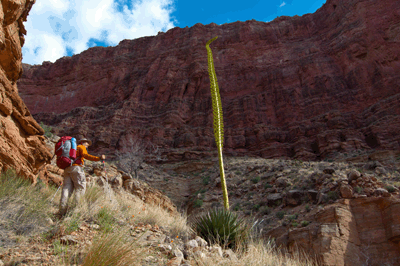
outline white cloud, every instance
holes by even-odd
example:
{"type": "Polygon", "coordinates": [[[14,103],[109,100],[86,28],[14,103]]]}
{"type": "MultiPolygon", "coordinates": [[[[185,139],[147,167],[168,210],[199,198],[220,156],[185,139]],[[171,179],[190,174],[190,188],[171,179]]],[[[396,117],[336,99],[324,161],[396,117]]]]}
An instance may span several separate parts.
{"type": "Polygon", "coordinates": [[[280,8],[286,5],[285,1],[284,3],[283,1],[279,6],[280,8]]]}
{"type": "Polygon", "coordinates": [[[120,13],[117,9],[117,4],[112,0],[40,0],[35,3],[28,17],[28,21],[24,23],[27,30],[26,40],[23,50],[23,62],[30,64],[40,64],[44,61],[54,61],[63,56],[67,55],[67,48],[72,49],[75,54],[83,51],[89,48],[88,43],[90,39],[97,39],[112,45],[116,45],[124,39],[133,39],[138,37],[155,35],[160,31],[165,31],[174,27],[174,23],[171,14],[173,10],[173,0],[139,0],[132,4],[132,10],[125,5],[120,13]]]}

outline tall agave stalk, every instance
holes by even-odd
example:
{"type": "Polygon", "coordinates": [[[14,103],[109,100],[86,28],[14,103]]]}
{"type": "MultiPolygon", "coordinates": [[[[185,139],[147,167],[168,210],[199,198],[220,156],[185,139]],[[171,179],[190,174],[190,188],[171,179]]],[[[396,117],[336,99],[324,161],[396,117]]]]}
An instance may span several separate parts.
{"type": "Polygon", "coordinates": [[[223,147],[224,134],[223,125],[223,119],[222,106],[217,79],[214,66],[212,52],[209,46],[211,42],[212,42],[219,37],[217,36],[207,42],[206,44],[208,63],[208,69],[210,81],[211,94],[213,111],[213,120],[214,134],[218,152],[220,172],[221,183],[223,194],[224,206],[226,210],[229,210],[229,203],[224,170],[223,157],[222,153],[223,147]]]}

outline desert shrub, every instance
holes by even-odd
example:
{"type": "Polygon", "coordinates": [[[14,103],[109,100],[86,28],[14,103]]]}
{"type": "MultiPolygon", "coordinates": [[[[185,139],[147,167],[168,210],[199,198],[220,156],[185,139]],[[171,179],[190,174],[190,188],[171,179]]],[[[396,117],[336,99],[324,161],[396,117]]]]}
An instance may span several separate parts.
{"type": "Polygon", "coordinates": [[[70,233],[78,230],[82,222],[82,215],[78,212],[69,212],[62,222],[62,223],[65,228],[65,232],[66,234],[70,234],[70,233]]]}
{"type": "Polygon", "coordinates": [[[234,212],[235,211],[239,211],[241,208],[240,203],[236,203],[233,207],[234,212]]]}
{"type": "Polygon", "coordinates": [[[203,203],[203,200],[199,199],[196,199],[194,202],[194,207],[197,208],[202,207],[203,203]]]}
{"type": "Polygon", "coordinates": [[[355,186],[355,191],[359,194],[361,194],[363,192],[363,188],[358,186],[356,188],[355,186]]]}
{"type": "Polygon", "coordinates": [[[260,205],[259,204],[255,204],[253,207],[253,208],[255,211],[259,211],[260,207],[260,205]]]}
{"type": "Polygon", "coordinates": [[[282,204],[282,200],[277,200],[273,202],[272,205],[276,207],[280,206],[282,204]]]}
{"type": "Polygon", "coordinates": [[[385,189],[389,192],[392,193],[396,191],[396,190],[393,186],[389,185],[388,185],[384,187],[386,188],[385,189]]]}
{"type": "Polygon", "coordinates": [[[302,227],[308,226],[310,222],[308,221],[302,221],[301,224],[302,227]]]}
{"type": "Polygon", "coordinates": [[[193,228],[197,233],[201,237],[205,239],[210,243],[217,243],[225,247],[234,248],[238,248],[242,246],[245,246],[249,236],[250,229],[246,222],[242,219],[238,217],[238,215],[228,210],[222,209],[213,209],[205,214],[194,219],[193,228]]]}
{"type": "Polygon", "coordinates": [[[258,176],[254,178],[253,177],[252,181],[255,185],[257,183],[262,179],[260,178],[262,177],[258,176]]]}
{"type": "Polygon", "coordinates": [[[208,185],[210,181],[210,176],[204,176],[203,178],[202,176],[202,181],[204,185],[208,185]]]}
{"type": "Polygon", "coordinates": [[[293,215],[289,215],[288,218],[290,220],[296,220],[298,218],[298,214],[297,213],[293,215]]]}
{"type": "Polygon", "coordinates": [[[267,215],[271,213],[271,211],[270,207],[266,206],[262,206],[260,210],[262,214],[267,215]]]}
{"type": "Polygon", "coordinates": [[[272,185],[268,183],[267,183],[264,185],[265,189],[272,188],[272,185]]]}
{"type": "Polygon", "coordinates": [[[279,211],[276,213],[276,217],[279,219],[283,219],[283,218],[285,215],[286,214],[285,211],[279,211]]]}
{"type": "Polygon", "coordinates": [[[103,230],[105,232],[111,232],[115,223],[115,219],[113,214],[111,210],[107,207],[101,207],[101,208],[97,214],[96,217],[98,223],[99,223],[101,230],[103,230]]]}
{"type": "Polygon", "coordinates": [[[331,200],[335,201],[336,200],[339,198],[339,195],[337,191],[329,191],[328,194],[328,199],[331,200]]]}
{"type": "Polygon", "coordinates": [[[53,242],[53,251],[55,255],[59,255],[65,253],[67,251],[67,247],[63,246],[60,242],[60,239],[59,241],[58,239],[53,242]]]}
{"type": "Polygon", "coordinates": [[[309,204],[306,204],[305,207],[305,209],[308,213],[311,209],[310,207],[309,204]]]}
{"type": "Polygon", "coordinates": [[[50,131],[52,131],[52,127],[50,126],[46,126],[48,125],[43,124],[43,122],[41,122],[40,125],[43,129],[45,131],[44,135],[49,138],[51,138],[53,135],[54,134],[50,131]]]}

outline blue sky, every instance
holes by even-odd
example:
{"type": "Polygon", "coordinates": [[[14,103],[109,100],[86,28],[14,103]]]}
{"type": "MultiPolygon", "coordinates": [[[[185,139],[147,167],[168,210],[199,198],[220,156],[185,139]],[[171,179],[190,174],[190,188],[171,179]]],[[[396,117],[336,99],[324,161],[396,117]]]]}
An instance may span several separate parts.
{"type": "Polygon", "coordinates": [[[134,39],[139,37],[156,35],[160,31],[165,32],[174,27],[190,27],[197,23],[207,24],[212,23],[221,24],[254,19],[258,21],[268,22],[279,16],[288,16],[301,15],[314,12],[324,4],[327,0],[252,0],[238,1],[234,0],[228,1],[205,0],[201,1],[179,0],[37,0],[28,17],[28,21],[24,22],[27,32],[25,44],[22,50],[24,63],[33,64],[40,64],[44,61],[54,62],[59,58],[79,53],[93,46],[115,46],[124,39],[134,39]]]}

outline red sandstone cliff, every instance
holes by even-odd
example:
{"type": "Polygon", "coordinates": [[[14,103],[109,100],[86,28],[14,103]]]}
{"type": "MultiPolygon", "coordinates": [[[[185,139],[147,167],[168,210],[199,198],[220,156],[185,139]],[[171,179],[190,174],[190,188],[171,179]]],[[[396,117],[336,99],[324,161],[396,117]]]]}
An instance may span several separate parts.
{"type": "Polygon", "coordinates": [[[37,171],[43,163],[51,158],[51,154],[45,147],[43,135],[44,131],[33,118],[18,93],[16,82],[22,73],[22,66],[21,62],[22,58],[21,47],[24,43],[24,35],[26,31],[23,24],[35,0],[22,0],[18,1],[6,0],[2,0],[0,4],[0,171],[11,168],[15,169],[17,173],[27,177],[35,182],[37,171]]]}
{"type": "Polygon", "coordinates": [[[293,17],[280,17],[269,23],[250,21],[220,25],[212,24],[207,25],[197,24],[190,28],[175,28],[155,36],[123,41],[116,47],[98,47],[89,49],[80,54],[35,66],[25,65],[23,77],[18,82],[21,96],[37,120],[59,127],[61,134],[81,134],[94,139],[94,151],[112,152],[124,145],[131,136],[147,139],[168,150],[171,158],[193,158],[213,149],[212,116],[205,42],[215,36],[220,37],[211,45],[223,103],[225,127],[225,152],[233,154],[252,154],[267,157],[290,157],[310,159],[323,158],[335,152],[346,152],[358,149],[398,149],[400,144],[400,36],[400,6],[397,0],[368,1],[360,0],[330,0],[315,13],[293,17]]]}

